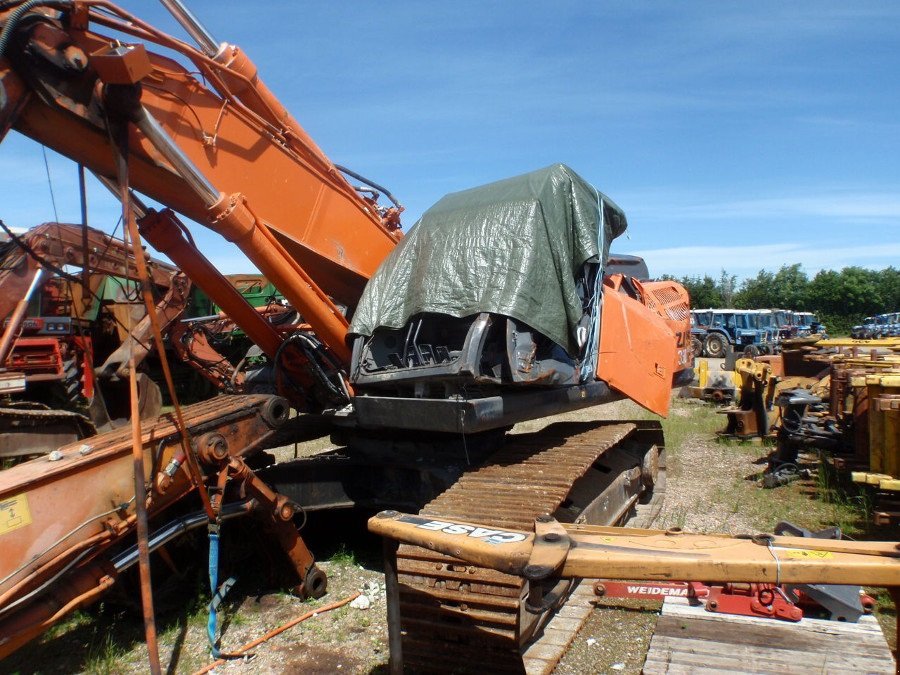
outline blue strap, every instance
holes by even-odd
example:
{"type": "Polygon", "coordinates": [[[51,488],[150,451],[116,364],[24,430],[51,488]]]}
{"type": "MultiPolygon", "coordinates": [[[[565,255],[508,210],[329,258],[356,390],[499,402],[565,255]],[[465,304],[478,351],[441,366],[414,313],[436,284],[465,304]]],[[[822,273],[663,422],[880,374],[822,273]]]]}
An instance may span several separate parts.
{"type": "Polygon", "coordinates": [[[218,649],[216,637],[217,627],[217,614],[218,608],[227,593],[236,582],[236,577],[230,577],[219,587],[218,582],[219,554],[219,536],[217,528],[211,527],[209,533],[209,576],[212,599],[208,606],[209,612],[207,627],[208,639],[212,655],[215,659],[229,656],[218,649]]]}

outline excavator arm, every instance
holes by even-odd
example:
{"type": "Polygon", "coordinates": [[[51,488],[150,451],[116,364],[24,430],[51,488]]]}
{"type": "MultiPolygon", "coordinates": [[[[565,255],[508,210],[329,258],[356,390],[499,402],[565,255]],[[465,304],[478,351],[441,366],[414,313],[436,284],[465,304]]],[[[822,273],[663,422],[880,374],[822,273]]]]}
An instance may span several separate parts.
{"type": "MultiPolygon", "coordinates": [[[[132,248],[124,242],[93,228],[61,223],[45,223],[16,238],[0,269],[0,317],[8,318],[0,340],[0,363],[5,363],[16,341],[29,300],[46,272],[57,272],[68,266],[86,268],[90,275],[107,275],[135,281],[139,280],[132,248]]],[[[161,325],[166,327],[184,311],[191,285],[189,279],[172,266],[145,255],[151,283],[165,292],[155,309],[161,325]]],[[[150,333],[150,318],[146,317],[135,325],[123,343],[97,371],[103,377],[126,377],[124,369],[129,349],[134,349],[137,364],[147,356],[150,333]]],[[[83,297],[88,298],[92,292],[89,283],[83,297]]],[[[80,313],[85,307],[77,307],[75,313],[80,313]]]]}
{"type": "MultiPolygon", "coordinates": [[[[354,307],[368,279],[399,238],[399,206],[380,207],[375,188],[355,189],[258,78],[255,66],[238,47],[215,41],[177,1],[165,3],[200,45],[197,49],[163,33],[106,0],[55,1],[20,4],[0,13],[4,37],[0,45],[0,131],[16,130],[79,162],[106,180],[118,181],[116,156],[127,155],[129,186],[215,231],[236,244],[308,321],[320,360],[343,368],[351,356],[345,340],[348,323],[338,305],[354,307]]],[[[217,270],[196,260],[176,261],[200,288],[238,322],[244,301],[223,290],[217,270]]],[[[302,371],[310,355],[294,357],[302,371]]],[[[271,346],[276,352],[285,338],[280,335],[271,346]]],[[[191,247],[190,241],[180,240],[176,248],[191,247]]]]}
{"type": "Polygon", "coordinates": [[[563,524],[548,516],[538,517],[532,533],[441,518],[384,511],[369,520],[369,530],[379,535],[439,552],[462,560],[535,581],[551,578],[588,578],[697,581],[706,582],[746,582],[803,584],[808,583],[879,586],[891,588],[900,586],[900,544],[893,542],[871,542],[815,539],[767,534],[743,537],[714,534],[690,534],[674,530],[670,531],[563,524]]]}

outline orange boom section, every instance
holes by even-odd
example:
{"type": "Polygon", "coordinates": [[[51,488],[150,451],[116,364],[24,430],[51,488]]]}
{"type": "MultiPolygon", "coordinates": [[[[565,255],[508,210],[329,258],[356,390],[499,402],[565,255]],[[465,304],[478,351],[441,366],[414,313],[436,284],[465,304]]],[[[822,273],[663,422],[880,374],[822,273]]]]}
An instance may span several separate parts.
{"type": "MultiPolygon", "coordinates": [[[[76,3],[60,18],[34,13],[13,26],[0,68],[0,83],[7,94],[0,104],[0,133],[13,128],[108,178],[117,175],[111,135],[117,114],[129,120],[127,145],[130,186],[212,229],[236,243],[309,320],[327,346],[346,359],[343,342],[346,323],[335,303],[354,306],[367,280],[399,239],[399,207],[387,209],[377,205],[377,191],[369,189],[362,195],[328,159],[259,79],[254,64],[236,47],[224,43],[206,53],[174,39],[104,0],[76,3]],[[131,46],[87,29],[96,24],[144,41],[131,46]],[[143,43],[172,51],[175,58],[146,50],[143,43]]],[[[9,23],[15,11],[0,13],[0,21],[9,23]]]]}

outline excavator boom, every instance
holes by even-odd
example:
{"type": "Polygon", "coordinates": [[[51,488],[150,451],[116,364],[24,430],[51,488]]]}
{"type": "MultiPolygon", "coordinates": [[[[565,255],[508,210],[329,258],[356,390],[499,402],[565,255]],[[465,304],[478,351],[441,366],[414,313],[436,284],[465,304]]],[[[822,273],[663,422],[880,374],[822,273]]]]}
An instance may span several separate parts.
{"type": "Polygon", "coordinates": [[[708,582],[747,582],[804,584],[813,583],[900,587],[900,543],[812,539],[803,537],[764,535],[741,537],[713,534],[693,534],[671,531],[561,524],[549,517],[538,517],[533,533],[452,520],[387,511],[369,519],[369,530],[379,535],[443,553],[458,559],[533,580],[551,577],[697,581],[708,582]]]}
{"type": "MultiPolygon", "coordinates": [[[[398,207],[382,208],[366,193],[359,193],[317,147],[259,79],[254,64],[235,46],[224,44],[196,49],[168,36],[106,0],[62,1],[23,4],[0,13],[5,39],[0,50],[0,84],[5,92],[0,109],[0,132],[12,128],[81,163],[100,176],[116,180],[116,153],[127,153],[130,186],[210,228],[236,244],[302,314],[326,348],[344,363],[350,358],[345,340],[347,324],[337,303],[354,305],[370,275],[399,239],[398,207]],[[174,59],[146,49],[145,43],[173,52],[174,59]],[[124,46],[115,32],[144,42],[124,46]],[[94,32],[97,27],[113,30],[114,36],[94,32]]],[[[231,299],[215,297],[215,284],[206,284],[202,270],[185,269],[192,279],[231,314],[231,299]]]]}

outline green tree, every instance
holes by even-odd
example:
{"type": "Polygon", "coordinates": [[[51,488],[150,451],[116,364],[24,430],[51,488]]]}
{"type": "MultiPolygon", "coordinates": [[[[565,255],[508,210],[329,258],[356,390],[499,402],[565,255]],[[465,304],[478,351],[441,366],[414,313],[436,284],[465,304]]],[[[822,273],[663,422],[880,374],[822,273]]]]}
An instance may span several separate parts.
{"type": "Polygon", "coordinates": [[[883,313],[900,311],[900,269],[889,267],[878,273],[877,284],[879,288],[879,293],[883,302],[883,313]]]}
{"type": "Polygon", "coordinates": [[[707,275],[702,278],[698,276],[694,277],[683,277],[678,280],[686,289],[689,294],[691,307],[696,309],[705,308],[715,308],[722,307],[722,298],[717,288],[716,281],[711,277],[707,275]]]}
{"type": "Polygon", "coordinates": [[[843,313],[843,286],[840,273],[833,270],[820,270],[809,284],[807,299],[807,306],[817,311],[830,315],[843,313]]]}
{"type": "Polygon", "coordinates": [[[735,295],[735,304],[737,308],[748,309],[773,308],[778,307],[773,297],[774,275],[766,270],[761,270],[756,277],[745,279],[742,283],[739,290],[735,295]]]}
{"type": "Polygon", "coordinates": [[[801,265],[797,263],[792,265],[783,265],[772,279],[772,304],[767,306],[771,308],[806,309],[809,280],[807,274],[801,270],[801,265]]]}
{"type": "Polygon", "coordinates": [[[722,268],[720,275],[719,281],[716,287],[721,297],[723,307],[728,308],[734,307],[734,300],[737,288],[737,279],[736,275],[730,275],[722,268]]]}

